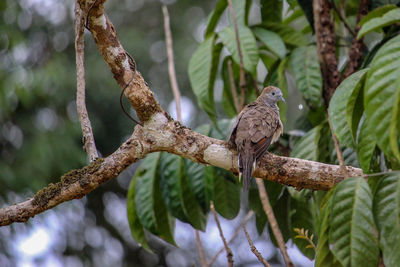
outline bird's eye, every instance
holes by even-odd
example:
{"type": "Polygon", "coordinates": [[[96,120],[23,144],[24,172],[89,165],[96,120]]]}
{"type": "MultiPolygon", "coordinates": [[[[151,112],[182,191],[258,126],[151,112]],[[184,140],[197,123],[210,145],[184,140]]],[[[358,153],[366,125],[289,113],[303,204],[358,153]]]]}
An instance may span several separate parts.
{"type": "Polygon", "coordinates": [[[275,92],[272,92],[272,95],[275,95],[275,92]]]}

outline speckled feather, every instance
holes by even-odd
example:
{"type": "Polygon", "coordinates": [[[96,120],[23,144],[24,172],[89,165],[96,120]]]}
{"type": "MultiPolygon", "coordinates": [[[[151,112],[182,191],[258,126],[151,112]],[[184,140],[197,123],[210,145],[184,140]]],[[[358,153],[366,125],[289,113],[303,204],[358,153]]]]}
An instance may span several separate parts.
{"type": "Polygon", "coordinates": [[[230,146],[237,148],[239,156],[239,170],[244,178],[244,189],[246,190],[249,185],[253,167],[258,159],[264,155],[271,143],[276,142],[283,131],[282,121],[280,120],[279,109],[276,103],[280,100],[284,100],[280,89],[272,86],[270,86],[265,88],[260,96],[253,102],[249,104],[241,111],[233,128],[229,141],[230,146]]]}

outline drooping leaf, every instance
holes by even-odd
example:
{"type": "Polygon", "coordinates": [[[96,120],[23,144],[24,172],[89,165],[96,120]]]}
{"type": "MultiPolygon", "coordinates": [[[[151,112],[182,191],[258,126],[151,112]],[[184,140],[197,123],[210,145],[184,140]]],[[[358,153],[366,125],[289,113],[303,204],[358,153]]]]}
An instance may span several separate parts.
{"type": "MultiPolygon", "coordinates": [[[[290,238],[291,238],[291,231],[292,229],[290,217],[291,201],[290,195],[287,190],[284,190],[282,195],[278,200],[273,207],[273,211],[277,221],[277,223],[282,234],[283,238],[285,242],[290,238]]],[[[277,247],[277,242],[270,226],[269,224],[269,229],[271,240],[277,247]]]]}
{"type": "Polygon", "coordinates": [[[218,0],[218,1],[215,7],[209,17],[206,30],[205,29],[204,38],[207,39],[211,35],[213,34],[216,27],[221,16],[225,10],[227,6],[228,5],[227,0],[218,0]]]}
{"type": "Polygon", "coordinates": [[[252,30],[255,35],[269,50],[282,59],[285,58],[286,54],[286,47],[283,41],[279,35],[274,32],[265,29],[261,27],[257,27],[252,30]]]}
{"type": "Polygon", "coordinates": [[[167,210],[162,198],[159,183],[158,167],[161,153],[157,152],[148,155],[142,162],[140,168],[143,171],[139,173],[136,183],[135,203],[137,214],[143,227],[170,243],[176,245],[173,236],[173,230],[167,210]]]}
{"type": "Polygon", "coordinates": [[[400,136],[399,131],[400,133],[400,77],[397,83],[397,89],[395,101],[393,107],[392,116],[390,124],[390,132],[389,137],[390,141],[390,145],[394,155],[398,160],[399,164],[400,162],[400,153],[399,148],[400,136]]]}
{"type": "Polygon", "coordinates": [[[293,50],[290,59],[290,65],[293,75],[295,79],[296,86],[303,96],[308,105],[314,108],[318,107],[321,103],[322,91],[322,78],[318,59],[317,50],[315,46],[309,46],[305,47],[299,47],[293,50]]]}
{"type": "Polygon", "coordinates": [[[296,47],[300,46],[304,46],[308,44],[308,42],[306,38],[302,33],[297,31],[289,25],[285,25],[280,23],[274,22],[266,22],[259,26],[261,26],[280,35],[280,36],[285,43],[285,44],[296,47]]]}
{"type": "Polygon", "coordinates": [[[196,163],[190,160],[185,160],[185,164],[187,169],[188,181],[190,187],[193,192],[196,199],[202,208],[204,213],[207,213],[209,210],[211,196],[212,188],[211,190],[212,185],[212,181],[209,180],[205,173],[205,166],[201,164],[196,163]]]}
{"type": "Polygon", "coordinates": [[[320,224],[318,232],[318,241],[316,258],[315,265],[317,267],[323,267],[327,266],[338,267],[342,266],[338,260],[335,257],[331,250],[329,243],[330,220],[331,216],[332,200],[332,196],[336,189],[335,186],[326,194],[322,201],[321,205],[321,209],[319,217],[320,224]]]}
{"type": "MultiPolygon", "coordinates": [[[[399,86],[400,66],[400,36],[397,36],[389,41],[379,49],[372,62],[366,78],[364,89],[364,105],[368,122],[372,124],[374,128],[377,143],[384,153],[390,156],[396,155],[396,152],[392,148],[390,142],[390,136],[398,134],[398,128],[392,132],[390,130],[393,116],[398,115],[392,113],[397,112],[394,107],[399,86]]],[[[397,123],[395,119],[393,123],[397,123]]]]}
{"type": "Polygon", "coordinates": [[[280,22],[282,19],[282,15],[283,1],[281,0],[276,1],[272,0],[261,0],[260,3],[261,9],[261,13],[262,21],[265,22],[280,22]]]}
{"type": "MultiPolygon", "coordinates": [[[[393,174],[385,177],[379,181],[374,197],[374,215],[379,231],[380,238],[379,242],[382,250],[383,262],[385,266],[397,266],[400,261],[400,254],[398,253],[400,250],[400,174],[393,174]]],[[[370,179],[375,179],[375,177],[371,177],[370,179]]]]}
{"type": "Polygon", "coordinates": [[[215,45],[215,33],[206,38],[203,42],[197,49],[191,58],[189,62],[188,72],[190,81],[194,94],[196,95],[199,106],[206,112],[211,119],[215,122],[216,116],[214,102],[214,91],[213,89],[218,66],[219,58],[222,47],[221,45],[215,45]]]}
{"type": "MultiPolygon", "coordinates": [[[[359,92],[362,85],[363,79],[368,69],[363,69],[353,74],[347,78],[339,85],[331,99],[329,106],[329,115],[332,126],[334,132],[337,136],[341,144],[353,148],[355,147],[355,143],[351,131],[351,125],[349,122],[354,114],[350,114],[350,120],[347,115],[347,111],[349,107],[350,98],[354,92],[359,92]]],[[[354,109],[355,101],[351,101],[354,109]]]]}
{"type": "Polygon", "coordinates": [[[377,266],[379,261],[379,252],[377,232],[372,212],[372,194],[368,185],[364,178],[347,178],[337,185],[336,189],[332,197],[332,205],[330,226],[329,235],[329,242],[332,251],[336,258],[340,261],[343,266],[377,266]]]}
{"type": "Polygon", "coordinates": [[[135,202],[136,182],[137,178],[139,175],[140,171],[138,170],[135,174],[130,183],[127,196],[127,212],[129,224],[130,229],[133,237],[141,246],[147,250],[151,250],[148,244],[146,239],[143,225],[141,223],[137,214],[137,210],[135,202]]]}
{"type": "Polygon", "coordinates": [[[379,17],[372,18],[369,20],[364,22],[357,36],[358,39],[362,38],[365,35],[370,32],[375,31],[392,24],[396,23],[400,21],[400,8],[396,8],[389,11],[385,13],[381,16],[379,17]]]}
{"type": "Polygon", "coordinates": [[[358,137],[357,143],[357,151],[358,161],[360,165],[364,172],[369,172],[370,170],[370,166],[372,158],[376,145],[375,133],[374,129],[374,125],[369,122],[368,123],[368,118],[365,118],[365,119],[362,123],[358,137]]]}
{"type": "Polygon", "coordinates": [[[300,0],[296,1],[298,2],[306,17],[309,24],[313,31],[314,33],[314,22],[313,5],[313,1],[311,0],[300,0]]]}
{"type": "Polygon", "coordinates": [[[206,168],[210,168],[209,175],[213,175],[213,199],[215,208],[218,213],[222,216],[227,219],[232,219],[236,217],[240,209],[240,189],[235,177],[229,172],[220,168],[207,166],[206,168]]]}
{"type": "MultiPolygon", "coordinates": [[[[239,37],[240,43],[243,59],[244,68],[251,73],[255,74],[259,58],[257,44],[255,38],[253,34],[249,28],[243,25],[239,25],[238,29],[239,31],[239,37]]],[[[234,61],[238,64],[240,63],[239,56],[236,39],[233,27],[228,27],[218,33],[219,36],[224,44],[232,55],[234,61]]]]}
{"type": "Polygon", "coordinates": [[[315,161],[317,161],[319,156],[319,149],[318,145],[319,141],[321,135],[320,134],[322,127],[322,125],[318,125],[309,131],[297,142],[291,153],[291,157],[293,157],[310,160],[315,161]]]}

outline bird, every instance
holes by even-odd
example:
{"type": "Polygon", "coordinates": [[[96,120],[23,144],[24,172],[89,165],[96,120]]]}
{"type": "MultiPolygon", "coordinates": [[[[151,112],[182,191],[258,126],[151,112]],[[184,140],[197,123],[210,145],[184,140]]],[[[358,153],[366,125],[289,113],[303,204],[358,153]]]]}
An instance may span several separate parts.
{"type": "Polygon", "coordinates": [[[256,165],[257,160],[261,158],[266,152],[270,145],[278,140],[283,131],[283,126],[280,117],[279,108],[276,102],[281,101],[285,102],[282,92],[279,88],[273,86],[269,86],[264,88],[262,92],[256,100],[244,107],[237,117],[236,122],[232,129],[228,143],[231,148],[238,149],[239,182],[243,174],[243,187],[245,191],[249,188],[252,172],[256,165]]]}

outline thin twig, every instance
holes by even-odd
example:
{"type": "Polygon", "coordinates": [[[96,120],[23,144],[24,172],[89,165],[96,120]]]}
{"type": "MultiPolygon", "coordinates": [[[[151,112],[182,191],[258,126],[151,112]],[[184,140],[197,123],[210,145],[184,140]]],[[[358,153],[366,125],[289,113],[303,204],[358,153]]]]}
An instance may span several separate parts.
{"type": "Polygon", "coordinates": [[[75,48],[76,54],[77,88],[77,97],[76,99],[77,111],[82,130],[83,140],[85,150],[87,153],[91,162],[99,157],[97,151],[94,138],[91,124],[86,107],[85,100],[85,80],[84,57],[84,40],[83,36],[85,25],[86,18],[85,14],[77,0],[75,3],[75,48]]]}
{"type": "MultiPolygon", "coordinates": [[[[228,241],[228,245],[229,244],[237,237],[240,232],[242,226],[246,224],[251,218],[254,214],[254,212],[253,211],[249,211],[240,224],[235,230],[234,234],[231,237],[228,241]]],[[[208,264],[208,266],[211,266],[222,252],[226,249],[225,248],[223,245],[216,253],[212,258],[208,264]]]]}
{"type": "Polygon", "coordinates": [[[329,116],[329,115],[327,112],[328,121],[331,134],[333,139],[336,152],[338,161],[342,171],[344,177],[349,177],[349,173],[347,171],[343,156],[338,139],[333,130],[333,129],[329,116]]]}
{"type": "Polygon", "coordinates": [[[198,251],[200,262],[202,267],[206,267],[208,266],[204,251],[204,248],[203,248],[199,232],[196,228],[195,230],[196,242],[196,246],[198,251]]]}
{"type": "Polygon", "coordinates": [[[265,259],[257,249],[254,245],[254,244],[249,235],[244,225],[242,227],[247,239],[249,244],[251,248],[251,250],[256,256],[261,263],[266,267],[271,267],[271,266],[265,259]]]}
{"type": "Polygon", "coordinates": [[[170,26],[170,20],[168,11],[167,7],[163,4],[162,9],[164,17],[164,28],[165,32],[167,49],[168,63],[168,68],[169,76],[176,104],[177,116],[178,121],[182,123],[180,94],[177,81],[175,69],[174,58],[173,50],[172,37],[170,26]]]}
{"type": "Polygon", "coordinates": [[[245,103],[245,93],[246,87],[245,72],[243,60],[243,56],[240,44],[240,40],[238,26],[235,12],[233,7],[232,0],[228,0],[228,3],[230,10],[234,27],[235,37],[237,45],[238,52],[239,58],[240,74],[240,78],[239,83],[241,90],[241,100],[240,104],[241,108],[242,109],[245,103]]]}
{"type": "Polygon", "coordinates": [[[259,193],[263,208],[266,214],[271,227],[273,233],[284,258],[284,260],[286,264],[286,266],[294,266],[287,252],[286,246],[283,237],[276,219],[266,191],[265,189],[263,180],[260,178],[256,178],[256,182],[258,187],[259,193]]]}
{"type": "Polygon", "coordinates": [[[220,236],[223,242],[226,252],[226,253],[228,264],[229,267],[233,267],[233,254],[227,243],[223,233],[222,228],[219,221],[218,216],[215,210],[213,202],[211,202],[210,207],[210,208],[212,212],[218,228],[220,236]]]}
{"type": "Polygon", "coordinates": [[[250,80],[251,78],[254,87],[256,91],[258,97],[261,93],[261,92],[258,86],[257,80],[251,75],[250,76],[250,80]]]}
{"type": "Polygon", "coordinates": [[[236,85],[235,84],[233,72],[232,66],[232,62],[229,58],[228,63],[228,69],[230,84],[231,89],[234,102],[235,108],[238,114],[241,110],[241,107],[239,101],[237,93],[236,85]]]}
{"type": "Polygon", "coordinates": [[[355,32],[350,26],[346,20],[346,19],[340,11],[333,0],[331,0],[330,3],[334,10],[336,12],[340,19],[343,23],[346,28],[353,37],[356,38],[357,34],[355,32]]]}

